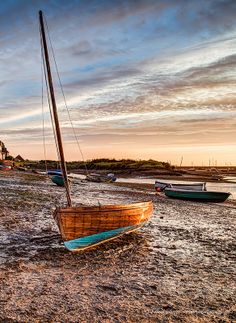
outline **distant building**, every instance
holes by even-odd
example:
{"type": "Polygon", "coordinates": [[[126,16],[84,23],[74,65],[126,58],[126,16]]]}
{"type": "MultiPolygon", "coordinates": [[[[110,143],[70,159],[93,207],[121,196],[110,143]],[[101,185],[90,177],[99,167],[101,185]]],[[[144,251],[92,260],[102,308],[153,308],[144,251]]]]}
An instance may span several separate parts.
{"type": "Polygon", "coordinates": [[[24,162],[24,159],[19,155],[17,155],[14,159],[14,161],[19,162],[24,162]]]}

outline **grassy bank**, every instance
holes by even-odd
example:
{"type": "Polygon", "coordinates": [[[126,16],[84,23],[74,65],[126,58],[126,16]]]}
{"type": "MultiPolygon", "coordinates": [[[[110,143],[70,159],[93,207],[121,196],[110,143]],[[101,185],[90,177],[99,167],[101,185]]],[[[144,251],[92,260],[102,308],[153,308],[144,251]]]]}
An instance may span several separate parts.
{"type": "MultiPolygon", "coordinates": [[[[159,170],[162,171],[173,172],[173,167],[169,163],[153,160],[152,159],[146,160],[121,159],[118,160],[113,159],[102,158],[98,159],[87,160],[86,163],[79,161],[75,161],[67,162],[67,167],[69,171],[78,170],[84,171],[86,166],[88,170],[95,171],[121,171],[125,172],[142,171],[147,172],[159,170]]],[[[31,161],[27,160],[19,164],[20,166],[32,169],[45,169],[45,160],[35,161],[31,161]]],[[[46,163],[48,168],[51,169],[59,168],[59,162],[51,160],[47,160],[46,163]]]]}

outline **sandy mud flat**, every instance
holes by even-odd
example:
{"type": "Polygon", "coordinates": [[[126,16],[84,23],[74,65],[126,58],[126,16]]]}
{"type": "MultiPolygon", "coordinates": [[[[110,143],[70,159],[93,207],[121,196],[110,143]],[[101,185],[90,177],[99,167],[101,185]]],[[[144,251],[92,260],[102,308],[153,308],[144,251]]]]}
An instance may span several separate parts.
{"type": "Polygon", "coordinates": [[[70,253],[64,248],[52,216],[54,208],[65,203],[64,190],[52,184],[48,178],[34,174],[11,172],[0,173],[0,322],[189,322],[236,322],[235,298],[236,292],[235,260],[236,204],[232,201],[221,204],[206,204],[167,199],[164,195],[156,195],[153,189],[137,185],[127,185],[86,183],[78,181],[72,184],[73,200],[77,203],[93,205],[98,203],[115,204],[133,202],[151,199],[156,207],[153,216],[147,225],[137,232],[126,235],[94,249],[78,253],[70,253]]]}

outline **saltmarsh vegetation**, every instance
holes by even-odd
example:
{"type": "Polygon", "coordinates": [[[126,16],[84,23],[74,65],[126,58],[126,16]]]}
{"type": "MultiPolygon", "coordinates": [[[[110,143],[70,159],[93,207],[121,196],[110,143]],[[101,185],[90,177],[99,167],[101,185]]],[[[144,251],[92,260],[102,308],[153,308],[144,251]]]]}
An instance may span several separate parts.
{"type": "MultiPolygon", "coordinates": [[[[86,162],[87,169],[92,170],[104,170],[123,171],[121,170],[130,171],[135,171],[139,170],[142,171],[157,170],[155,169],[164,170],[172,170],[172,166],[166,162],[157,161],[152,159],[146,160],[122,159],[116,159],[101,158],[88,160],[86,162]]],[[[25,161],[22,166],[27,167],[34,169],[38,168],[41,169],[45,168],[45,160],[39,161],[25,161]]],[[[84,162],[80,161],[70,161],[72,162],[67,162],[67,166],[68,170],[84,170],[85,168],[84,162]]],[[[48,169],[52,169],[59,168],[58,161],[48,160],[46,161],[48,169]]]]}

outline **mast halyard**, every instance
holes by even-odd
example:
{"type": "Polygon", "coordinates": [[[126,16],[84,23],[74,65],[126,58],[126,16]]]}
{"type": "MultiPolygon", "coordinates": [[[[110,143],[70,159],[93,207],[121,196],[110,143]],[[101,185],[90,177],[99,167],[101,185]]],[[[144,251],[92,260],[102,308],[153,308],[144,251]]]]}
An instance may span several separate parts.
{"type": "Polygon", "coordinates": [[[59,122],[55,97],[54,92],[52,77],[49,58],[44,25],[43,19],[43,15],[42,11],[39,11],[39,17],[41,34],[43,47],[44,56],[46,65],[48,82],[49,86],[51,103],[52,104],[53,116],[55,125],[56,133],[56,138],[57,140],[60,157],[62,172],[64,180],[65,188],[66,188],[67,200],[68,206],[71,207],[72,205],[69,183],[67,173],[65,160],[62,142],[62,138],[60,128],[59,122]]]}

